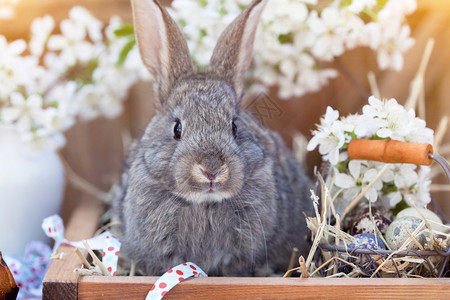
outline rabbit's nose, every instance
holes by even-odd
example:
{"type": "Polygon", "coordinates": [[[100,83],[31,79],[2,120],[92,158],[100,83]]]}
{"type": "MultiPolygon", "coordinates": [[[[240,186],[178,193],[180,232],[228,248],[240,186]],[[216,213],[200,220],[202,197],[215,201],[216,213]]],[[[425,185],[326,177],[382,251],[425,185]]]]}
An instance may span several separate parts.
{"type": "Polygon", "coordinates": [[[207,172],[202,169],[200,169],[202,174],[209,180],[212,181],[215,179],[217,174],[212,174],[207,172]]]}

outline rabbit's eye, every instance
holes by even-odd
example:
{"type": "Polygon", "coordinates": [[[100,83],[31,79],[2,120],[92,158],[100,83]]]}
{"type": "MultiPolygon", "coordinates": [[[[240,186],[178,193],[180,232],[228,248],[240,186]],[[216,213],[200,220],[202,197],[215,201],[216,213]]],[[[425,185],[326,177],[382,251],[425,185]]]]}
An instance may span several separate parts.
{"type": "Polygon", "coordinates": [[[182,125],[180,121],[178,120],[177,120],[175,125],[174,128],[174,137],[176,140],[180,140],[181,139],[182,129],[182,125]]]}
{"type": "Polygon", "coordinates": [[[232,123],[232,133],[234,137],[235,139],[236,137],[237,131],[237,127],[233,121],[232,123]]]}

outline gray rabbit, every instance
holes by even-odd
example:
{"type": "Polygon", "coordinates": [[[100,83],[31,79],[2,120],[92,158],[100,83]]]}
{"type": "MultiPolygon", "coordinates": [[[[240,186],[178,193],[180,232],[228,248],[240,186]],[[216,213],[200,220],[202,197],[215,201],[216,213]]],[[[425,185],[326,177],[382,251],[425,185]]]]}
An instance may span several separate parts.
{"type": "Polygon", "coordinates": [[[244,75],[251,61],[255,31],[266,0],[254,0],[221,35],[210,61],[210,67],[204,72],[195,72],[185,38],[167,12],[156,0],[131,0],[138,46],[144,63],[154,78],[156,114],[148,125],[142,137],[130,148],[114,205],[121,222],[123,248],[127,257],[134,261],[148,275],[160,275],[175,265],[188,261],[196,262],[208,275],[245,276],[285,271],[293,248],[297,247],[304,256],[310,248],[306,240],[306,225],[302,212],[310,213],[312,209],[309,195],[310,181],[300,168],[278,134],[266,128],[249,112],[240,107],[244,86],[244,75]]]}

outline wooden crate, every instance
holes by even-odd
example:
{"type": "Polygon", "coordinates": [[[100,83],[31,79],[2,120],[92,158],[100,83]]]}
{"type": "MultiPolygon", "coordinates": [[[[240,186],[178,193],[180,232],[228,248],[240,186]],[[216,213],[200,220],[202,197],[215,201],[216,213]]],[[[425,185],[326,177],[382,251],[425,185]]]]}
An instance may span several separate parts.
{"type": "MultiPolygon", "coordinates": [[[[165,299],[265,299],[269,298],[292,299],[331,299],[356,299],[360,298],[387,299],[450,299],[450,278],[438,279],[348,279],[336,278],[332,279],[310,278],[306,279],[292,278],[262,278],[210,277],[208,278],[193,278],[187,279],[179,284],[166,295],[165,299]]],[[[53,260],[44,279],[43,286],[44,299],[145,299],[148,292],[158,277],[148,276],[135,276],[131,277],[121,276],[114,277],[96,276],[80,276],[74,273],[74,269],[82,265],[71,246],[61,246],[59,251],[64,253],[63,259],[53,260]]],[[[66,238],[73,241],[90,238],[97,228],[97,222],[102,210],[102,206],[94,200],[88,197],[83,197],[74,211],[67,225],[66,232],[66,238]]]]}

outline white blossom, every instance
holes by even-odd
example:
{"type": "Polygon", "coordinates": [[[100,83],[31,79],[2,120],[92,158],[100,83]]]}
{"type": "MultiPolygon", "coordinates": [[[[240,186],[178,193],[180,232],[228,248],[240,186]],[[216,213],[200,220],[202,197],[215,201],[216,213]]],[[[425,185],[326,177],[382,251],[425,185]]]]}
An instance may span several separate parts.
{"type": "MultiPolygon", "coordinates": [[[[388,0],[381,3],[374,0],[343,1],[337,0],[326,1],[308,0],[280,0],[278,1],[269,1],[261,16],[261,21],[255,37],[254,59],[248,74],[255,85],[278,86],[278,96],[283,99],[302,96],[308,93],[317,91],[338,75],[338,71],[324,64],[336,58],[346,51],[360,46],[369,47],[376,53],[379,66],[382,70],[387,68],[398,70],[403,67],[403,55],[413,44],[409,27],[405,23],[405,17],[416,9],[415,0],[388,0]]],[[[217,40],[223,29],[251,2],[247,0],[211,0],[207,1],[173,0],[170,12],[182,29],[187,39],[190,52],[195,64],[202,70],[207,66],[217,40]]]]}
{"type": "MultiPolygon", "coordinates": [[[[433,143],[433,131],[426,127],[425,121],[416,117],[414,110],[407,110],[394,99],[380,100],[372,96],[368,100],[368,104],[363,107],[362,114],[355,114],[339,118],[339,113],[329,106],[317,130],[313,131],[313,135],[306,149],[310,151],[318,147],[324,161],[329,161],[335,172],[335,186],[342,189],[342,196],[337,197],[336,207],[343,208],[366,187],[387,164],[379,162],[353,160],[349,158],[346,149],[349,142],[353,139],[389,139],[407,142],[424,143],[433,143]]],[[[409,164],[388,164],[386,169],[366,194],[366,198],[372,201],[380,198],[391,207],[395,207],[402,200],[414,202],[421,207],[430,201],[429,190],[429,167],[419,167],[409,164]]]]}
{"type": "Polygon", "coordinates": [[[34,20],[31,25],[31,32],[32,36],[29,45],[30,51],[33,55],[40,56],[42,55],[46,42],[54,28],[55,23],[52,17],[48,15],[34,20]]]}
{"type": "Polygon", "coordinates": [[[321,120],[321,125],[319,125],[319,130],[313,132],[313,138],[309,142],[307,146],[307,150],[311,151],[319,145],[319,150],[320,154],[324,155],[324,160],[329,160],[332,165],[338,164],[339,160],[339,151],[346,142],[348,142],[349,138],[345,133],[346,131],[351,130],[351,127],[342,122],[337,120],[339,117],[339,112],[335,110],[334,111],[331,107],[327,107],[327,111],[325,115],[321,120]]]}
{"type": "Polygon", "coordinates": [[[15,15],[15,5],[21,0],[0,0],[0,19],[12,19],[15,15]]]}
{"type": "MultiPolygon", "coordinates": [[[[349,174],[341,173],[337,173],[335,180],[335,185],[339,187],[344,189],[344,197],[349,200],[355,198],[363,190],[367,187],[367,185],[373,181],[378,173],[378,171],[374,168],[368,168],[364,161],[352,160],[349,163],[349,174]]],[[[376,201],[378,196],[378,192],[383,186],[381,179],[377,179],[370,189],[369,188],[365,194],[365,197],[372,202],[376,201]]]]}
{"type": "Polygon", "coordinates": [[[346,34],[345,28],[344,28],[340,10],[334,7],[326,7],[321,13],[320,18],[316,11],[312,11],[307,22],[308,27],[316,36],[316,40],[311,49],[312,54],[319,59],[330,61],[335,57],[340,56],[345,50],[344,46],[346,34]]]}
{"type": "Polygon", "coordinates": [[[369,9],[369,10],[373,8],[373,6],[377,4],[377,1],[375,0],[358,0],[354,1],[351,1],[351,3],[348,7],[349,10],[355,13],[359,13],[363,11],[365,8],[369,9]]]}
{"type": "Polygon", "coordinates": [[[62,34],[54,34],[55,22],[50,16],[37,19],[31,24],[31,38],[28,44],[22,40],[9,42],[0,35],[0,123],[15,126],[23,142],[37,150],[44,148],[58,149],[64,146],[65,140],[63,133],[75,124],[77,119],[88,120],[102,116],[110,118],[118,116],[123,110],[122,102],[127,97],[128,89],[139,80],[150,80],[149,72],[145,70],[136,47],[132,48],[122,63],[118,64],[119,57],[126,44],[130,42],[132,35],[125,37],[115,35],[114,31],[122,26],[121,20],[114,16],[103,34],[103,25],[84,8],[75,6],[69,13],[69,18],[62,21],[59,25],[62,34]],[[27,47],[30,54],[26,52],[27,47]]]}

